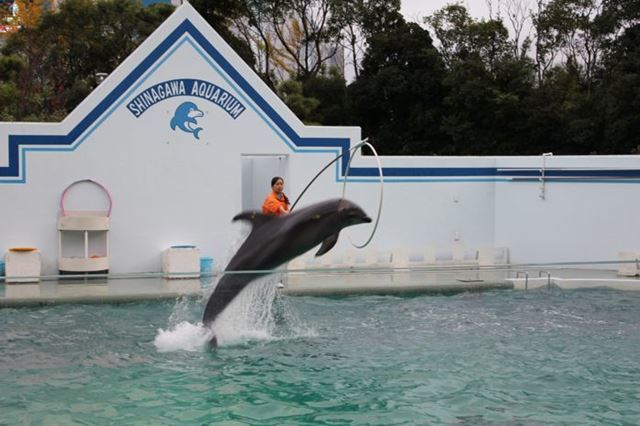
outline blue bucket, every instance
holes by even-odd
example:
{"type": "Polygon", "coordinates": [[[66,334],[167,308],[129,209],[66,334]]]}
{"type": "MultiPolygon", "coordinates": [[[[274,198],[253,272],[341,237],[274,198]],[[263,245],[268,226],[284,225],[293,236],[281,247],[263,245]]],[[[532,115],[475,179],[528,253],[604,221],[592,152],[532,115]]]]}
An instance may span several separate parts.
{"type": "Polygon", "coordinates": [[[213,270],[213,258],[211,257],[206,257],[206,256],[200,258],[200,272],[203,273],[207,274],[211,274],[213,270]]]}

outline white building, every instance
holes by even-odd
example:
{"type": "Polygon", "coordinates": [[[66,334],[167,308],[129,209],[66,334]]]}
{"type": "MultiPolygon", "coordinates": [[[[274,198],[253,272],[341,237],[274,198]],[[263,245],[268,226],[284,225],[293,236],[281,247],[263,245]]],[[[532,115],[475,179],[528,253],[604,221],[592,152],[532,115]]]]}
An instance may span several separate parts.
{"type": "MultiPolygon", "coordinates": [[[[274,175],[285,176],[287,192],[293,200],[320,169],[361,139],[360,128],[304,126],[189,4],[184,4],[61,123],[0,123],[0,252],[20,245],[40,248],[44,274],[56,273],[59,253],[57,227],[62,192],[73,182],[91,178],[108,188],[113,200],[110,229],[110,272],[144,272],[160,270],[161,252],[174,244],[193,244],[217,261],[227,258],[240,229],[230,219],[241,210],[258,207],[269,190],[269,178],[274,175]]],[[[384,203],[379,227],[370,248],[379,250],[449,248],[456,244],[475,249],[483,247],[508,247],[512,262],[614,260],[620,250],[640,250],[640,156],[542,156],[538,157],[381,157],[384,173],[384,203]]],[[[357,156],[353,162],[346,196],[361,205],[375,219],[380,186],[374,158],[357,156]]],[[[302,204],[342,195],[346,157],[321,176],[302,200],[302,204]]],[[[106,210],[107,201],[102,192],[89,185],[78,185],[65,199],[67,210],[106,210]]],[[[369,236],[372,224],[346,229],[335,251],[351,249],[347,234],[359,243],[369,236]]]]}

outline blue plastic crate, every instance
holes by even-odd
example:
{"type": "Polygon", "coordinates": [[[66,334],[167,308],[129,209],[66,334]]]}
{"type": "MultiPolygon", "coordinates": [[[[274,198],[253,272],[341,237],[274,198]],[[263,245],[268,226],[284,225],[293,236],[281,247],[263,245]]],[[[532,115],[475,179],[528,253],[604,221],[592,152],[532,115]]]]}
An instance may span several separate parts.
{"type": "Polygon", "coordinates": [[[200,258],[200,272],[209,274],[212,273],[213,267],[213,258],[211,257],[206,257],[206,256],[200,258]]]}

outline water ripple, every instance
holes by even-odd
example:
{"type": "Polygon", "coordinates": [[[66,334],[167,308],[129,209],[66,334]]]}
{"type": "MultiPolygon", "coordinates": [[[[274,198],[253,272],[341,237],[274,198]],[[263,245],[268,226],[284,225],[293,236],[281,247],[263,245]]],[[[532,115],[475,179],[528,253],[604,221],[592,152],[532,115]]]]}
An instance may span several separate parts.
{"type": "Polygon", "coordinates": [[[189,338],[164,352],[157,344],[158,330],[174,331],[173,337],[186,337],[177,330],[197,325],[204,301],[195,299],[115,305],[64,305],[51,307],[0,310],[0,424],[28,423],[77,424],[327,424],[640,424],[639,398],[640,294],[602,290],[578,291],[501,292],[433,297],[280,298],[261,289],[248,299],[251,305],[268,298],[270,305],[259,311],[237,310],[255,320],[242,323],[228,338],[232,342],[213,352],[197,345],[188,350],[189,338]],[[251,326],[266,332],[263,338],[251,337],[251,326]]]}

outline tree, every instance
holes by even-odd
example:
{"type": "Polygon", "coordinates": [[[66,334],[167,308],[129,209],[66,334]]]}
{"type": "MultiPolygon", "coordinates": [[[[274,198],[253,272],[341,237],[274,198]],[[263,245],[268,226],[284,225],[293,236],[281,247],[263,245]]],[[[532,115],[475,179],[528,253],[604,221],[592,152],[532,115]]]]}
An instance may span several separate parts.
{"type": "Polygon", "coordinates": [[[109,73],[117,66],[172,12],[173,7],[160,4],[145,8],[128,0],[104,0],[97,2],[90,0],[67,0],[61,4],[59,12],[50,11],[44,14],[39,24],[31,28],[27,27],[9,37],[3,53],[7,56],[20,58],[22,65],[16,75],[7,77],[6,82],[11,82],[20,94],[8,108],[14,112],[16,119],[46,119],[48,115],[57,120],[74,108],[97,84],[96,73],[101,72],[109,73]]]}
{"type": "Polygon", "coordinates": [[[250,46],[256,58],[254,69],[270,86],[275,87],[277,82],[291,79],[301,80],[328,73],[334,60],[340,54],[341,24],[338,18],[341,8],[352,0],[240,0],[243,4],[243,12],[234,19],[234,28],[247,45],[250,46]]]}
{"type": "Polygon", "coordinates": [[[42,0],[16,0],[16,4],[18,12],[17,17],[19,25],[25,28],[32,28],[38,25],[42,16],[44,5],[42,0]]]}
{"type": "Polygon", "coordinates": [[[319,104],[307,119],[311,122],[320,123],[324,125],[350,125],[350,118],[347,109],[347,93],[346,82],[344,78],[336,69],[331,69],[327,75],[320,75],[309,78],[303,82],[303,95],[319,100],[319,104]]]}
{"type": "Polygon", "coordinates": [[[365,136],[370,138],[382,154],[419,154],[440,152],[446,142],[440,130],[443,92],[442,82],[444,69],[442,60],[437,50],[433,47],[432,40],[428,32],[415,23],[406,23],[399,13],[389,13],[385,18],[386,27],[379,31],[372,31],[366,40],[369,47],[362,62],[362,71],[358,78],[348,88],[348,95],[354,124],[361,125],[365,136]]]}
{"type": "Polygon", "coordinates": [[[246,63],[251,67],[255,67],[255,59],[250,45],[235,34],[233,29],[233,23],[235,22],[246,13],[244,0],[190,0],[191,4],[202,16],[232,48],[235,52],[239,54],[246,63]]]}
{"type": "Polygon", "coordinates": [[[623,30],[623,34],[614,42],[610,46],[605,57],[606,72],[603,79],[601,93],[601,117],[605,127],[602,143],[599,150],[603,153],[631,153],[640,154],[640,23],[623,30]]]}
{"type": "Polygon", "coordinates": [[[312,115],[320,104],[320,101],[312,97],[304,96],[302,83],[295,80],[288,80],[278,84],[278,94],[297,117],[301,119],[306,124],[320,124],[309,120],[311,120],[312,115]]]}
{"type": "Polygon", "coordinates": [[[16,83],[18,77],[24,69],[25,65],[24,61],[17,55],[10,55],[8,56],[0,54],[0,120],[5,121],[13,121],[18,114],[17,105],[16,101],[20,95],[16,83]]]}
{"type": "Polygon", "coordinates": [[[535,32],[535,60],[538,85],[543,85],[547,73],[556,61],[556,57],[559,55],[560,47],[562,42],[560,37],[553,33],[546,20],[543,15],[546,4],[545,0],[536,0],[537,11],[532,14],[532,21],[535,32]]]}
{"type": "Polygon", "coordinates": [[[329,71],[327,65],[336,55],[339,48],[340,28],[333,12],[340,0],[270,0],[274,2],[271,11],[271,26],[279,45],[271,51],[277,55],[281,65],[288,72],[289,77],[303,80],[329,71]]]}
{"type": "Polygon", "coordinates": [[[366,8],[366,2],[363,0],[355,0],[351,1],[344,1],[339,3],[334,12],[337,24],[341,29],[340,43],[347,50],[351,67],[352,67],[354,75],[357,78],[359,74],[359,63],[364,51],[363,19],[366,8]]]}
{"type": "MultiPolygon", "coordinates": [[[[576,69],[590,91],[599,62],[605,38],[599,21],[603,11],[603,2],[599,0],[552,0],[539,11],[534,20],[538,35],[538,45],[541,49],[542,54],[559,48],[566,62],[576,69]]],[[[540,72],[540,82],[544,72],[540,72]]]]}
{"type": "Polygon", "coordinates": [[[446,91],[443,101],[443,112],[442,129],[451,141],[441,153],[463,155],[514,153],[527,148],[522,143],[526,136],[527,120],[522,108],[524,100],[531,94],[533,70],[531,61],[518,55],[515,41],[510,40],[508,32],[500,20],[477,20],[472,18],[462,5],[450,5],[436,12],[425,20],[432,28],[441,45],[441,50],[447,70],[443,83],[446,91]]]}
{"type": "Polygon", "coordinates": [[[500,20],[474,20],[468,13],[465,7],[458,4],[453,4],[445,7],[435,12],[432,16],[425,18],[425,22],[432,28],[441,45],[440,51],[448,67],[452,68],[459,62],[474,58],[480,61],[491,70],[494,64],[505,58],[514,57],[514,43],[510,41],[508,31],[500,20]]]}
{"type": "Polygon", "coordinates": [[[504,0],[504,6],[507,18],[511,26],[513,37],[514,56],[521,58],[525,58],[531,46],[531,40],[529,36],[525,36],[524,32],[527,25],[531,18],[531,14],[528,7],[528,0],[504,0]]]}
{"type": "Polygon", "coordinates": [[[244,0],[243,5],[243,13],[239,16],[235,17],[233,24],[241,38],[252,51],[254,59],[253,68],[272,89],[276,89],[276,69],[273,67],[278,65],[278,61],[275,57],[274,49],[276,48],[275,37],[271,28],[271,21],[273,2],[260,0],[244,0]]]}
{"type": "Polygon", "coordinates": [[[337,2],[333,12],[341,31],[340,42],[348,53],[350,65],[353,69],[353,75],[357,78],[360,73],[360,63],[367,49],[367,38],[385,29],[400,16],[400,0],[348,0],[337,2]]]}

